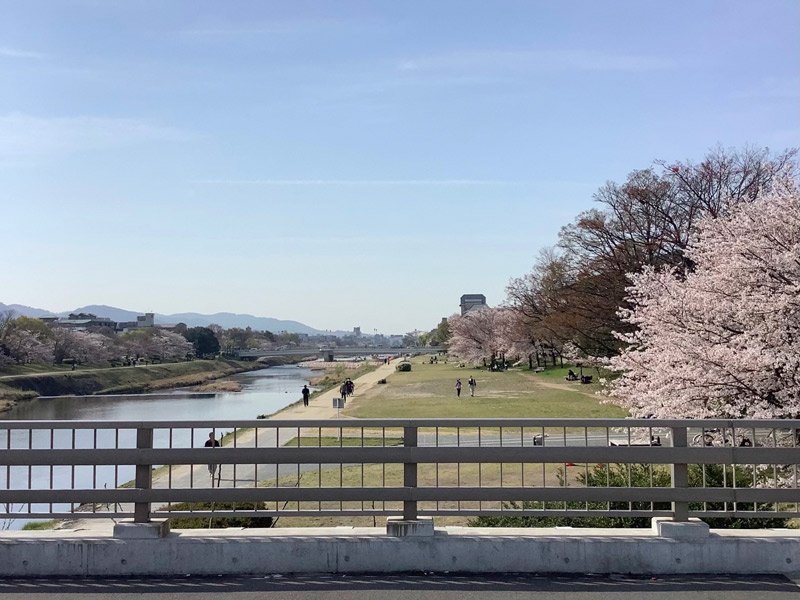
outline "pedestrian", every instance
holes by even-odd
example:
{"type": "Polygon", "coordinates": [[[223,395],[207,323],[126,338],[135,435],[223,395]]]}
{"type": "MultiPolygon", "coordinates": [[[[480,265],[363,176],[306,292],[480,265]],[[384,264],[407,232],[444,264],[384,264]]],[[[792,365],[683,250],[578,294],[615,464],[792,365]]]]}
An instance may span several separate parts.
{"type": "Polygon", "coordinates": [[[462,383],[460,379],[457,379],[456,385],[455,388],[457,393],[457,397],[460,397],[462,387],[462,383]]]}
{"type": "MultiPolygon", "coordinates": [[[[220,442],[215,439],[215,434],[213,431],[209,433],[209,439],[205,443],[205,448],[211,448],[220,447],[220,442]]],[[[207,465],[208,470],[211,480],[212,487],[215,487],[214,483],[215,475],[219,466],[220,465],[212,463],[207,465]]],[[[221,468],[220,470],[220,478],[221,476],[221,468]]],[[[218,481],[217,484],[218,487],[218,481]]]]}
{"type": "Polygon", "coordinates": [[[341,385],[339,392],[340,391],[341,398],[343,402],[346,402],[348,387],[346,382],[341,385]]]}
{"type": "Polygon", "coordinates": [[[476,386],[476,380],[471,376],[468,381],[468,383],[470,390],[470,396],[474,398],[474,393],[476,386]]]}
{"type": "Polygon", "coordinates": [[[354,382],[349,378],[348,377],[346,381],[347,389],[347,394],[350,396],[354,395],[354,382]]]}
{"type": "Polygon", "coordinates": [[[309,401],[310,391],[307,385],[304,385],[302,389],[302,393],[303,401],[304,406],[307,407],[309,406],[309,401]]]}

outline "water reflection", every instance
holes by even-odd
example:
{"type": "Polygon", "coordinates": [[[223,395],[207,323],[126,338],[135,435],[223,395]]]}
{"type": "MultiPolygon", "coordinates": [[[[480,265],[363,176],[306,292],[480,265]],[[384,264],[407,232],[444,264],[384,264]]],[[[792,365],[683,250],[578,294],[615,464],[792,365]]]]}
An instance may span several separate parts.
{"type": "MultiPolygon", "coordinates": [[[[102,429],[46,430],[12,430],[9,440],[9,431],[2,429],[2,420],[157,421],[171,421],[178,425],[181,420],[252,420],[260,414],[270,414],[300,399],[302,386],[308,383],[313,371],[292,366],[282,366],[235,375],[229,378],[242,384],[242,392],[196,393],[180,390],[154,394],[43,398],[22,402],[11,410],[0,414],[0,449],[55,448],[135,448],[135,430],[102,429]]],[[[0,489],[56,489],[66,487],[89,489],[118,486],[134,477],[133,466],[72,466],[38,467],[13,466],[0,468],[0,489]]],[[[200,447],[204,445],[206,432],[176,428],[154,430],[154,447],[200,447]]],[[[28,520],[20,517],[11,524],[11,529],[19,529],[28,520]]],[[[53,505],[50,510],[69,510],[68,505],[53,505]]]]}
{"type": "Polygon", "coordinates": [[[182,390],[151,394],[41,398],[22,402],[9,411],[0,414],[1,420],[191,420],[252,419],[261,414],[270,414],[300,399],[300,390],[311,378],[313,371],[293,366],[283,366],[238,374],[227,379],[241,383],[243,392],[203,393],[192,393],[182,390]]]}

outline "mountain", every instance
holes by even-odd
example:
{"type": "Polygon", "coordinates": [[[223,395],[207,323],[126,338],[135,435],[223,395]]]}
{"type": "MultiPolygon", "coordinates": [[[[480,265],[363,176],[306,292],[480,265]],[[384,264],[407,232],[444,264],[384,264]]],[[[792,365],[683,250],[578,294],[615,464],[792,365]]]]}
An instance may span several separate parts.
{"type": "MultiPolygon", "coordinates": [[[[259,317],[247,314],[221,313],[210,315],[195,313],[184,313],[165,315],[156,313],[155,322],[161,324],[168,323],[172,324],[183,322],[189,327],[204,326],[215,323],[225,328],[238,327],[245,328],[249,326],[256,330],[266,330],[274,332],[286,331],[290,333],[303,333],[314,335],[322,332],[297,321],[276,319],[267,317],[259,317]]],[[[16,315],[22,315],[34,318],[49,315],[67,316],[71,313],[90,313],[100,317],[106,317],[118,322],[135,321],[137,316],[145,313],[131,311],[105,305],[90,305],[79,307],[74,310],[56,313],[42,309],[15,304],[7,305],[0,302],[0,311],[9,309],[14,311],[16,315]]]]}
{"type": "Polygon", "coordinates": [[[190,326],[206,326],[212,323],[216,323],[224,328],[239,327],[243,328],[250,327],[256,330],[266,330],[277,333],[284,330],[290,333],[304,333],[314,335],[321,332],[302,323],[290,320],[282,320],[265,317],[258,317],[248,314],[218,313],[211,315],[207,315],[195,313],[181,313],[168,315],[156,315],[156,323],[175,323],[182,322],[190,326]]]}
{"type": "Polygon", "coordinates": [[[73,310],[57,313],[60,316],[65,317],[72,313],[82,313],[93,314],[99,317],[106,317],[117,322],[121,322],[136,321],[136,317],[145,313],[141,312],[131,311],[105,305],[87,305],[73,310]]]}
{"type": "Polygon", "coordinates": [[[53,314],[52,312],[46,310],[15,304],[7,305],[1,302],[0,303],[0,312],[7,310],[10,310],[14,312],[15,316],[22,315],[29,317],[36,318],[53,314]]]}

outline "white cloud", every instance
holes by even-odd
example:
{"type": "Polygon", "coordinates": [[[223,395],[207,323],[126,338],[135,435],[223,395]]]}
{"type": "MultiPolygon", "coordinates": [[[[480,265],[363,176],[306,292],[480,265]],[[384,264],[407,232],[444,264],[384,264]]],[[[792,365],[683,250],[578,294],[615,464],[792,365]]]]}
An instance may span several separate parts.
{"type": "Polygon", "coordinates": [[[41,53],[5,47],[0,47],[0,57],[32,59],[41,59],[47,56],[41,53]]]}
{"type": "Polygon", "coordinates": [[[677,66],[673,59],[650,56],[615,54],[581,51],[539,51],[525,50],[507,51],[492,50],[488,51],[470,51],[427,56],[401,62],[397,67],[403,71],[428,72],[455,71],[554,71],[573,70],[596,71],[628,71],[635,72],[672,69],[677,66]]]}
{"type": "Polygon", "coordinates": [[[66,117],[40,117],[19,113],[11,113],[0,116],[0,158],[28,159],[43,155],[64,154],[88,150],[104,149],[154,141],[186,141],[195,138],[193,134],[176,128],[158,125],[139,119],[84,116],[66,117]]]}

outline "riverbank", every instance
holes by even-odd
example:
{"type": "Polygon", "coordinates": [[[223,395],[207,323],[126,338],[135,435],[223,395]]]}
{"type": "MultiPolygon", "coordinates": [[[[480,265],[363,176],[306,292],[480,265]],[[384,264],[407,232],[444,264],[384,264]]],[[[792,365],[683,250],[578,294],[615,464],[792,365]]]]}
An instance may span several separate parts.
{"type": "Polygon", "coordinates": [[[261,363],[220,359],[216,360],[197,360],[186,362],[130,367],[117,367],[22,375],[4,377],[0,383],[0,412],[10,409],[19,401],[32,399],[38,396],[50,396],[110,394],[134,394],[173,388],[199,385],[238,373],[265,368],[261,363]]]}

